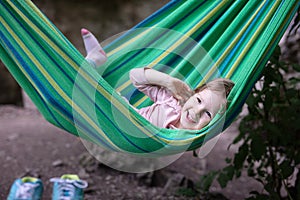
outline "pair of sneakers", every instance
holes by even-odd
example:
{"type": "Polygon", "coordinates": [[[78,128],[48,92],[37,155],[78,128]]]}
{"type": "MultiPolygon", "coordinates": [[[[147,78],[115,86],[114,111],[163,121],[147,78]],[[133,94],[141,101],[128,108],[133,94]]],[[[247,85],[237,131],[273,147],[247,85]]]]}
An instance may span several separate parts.
{"type": "MultiPolygon", "coordinates": [[[[60,199],[69,200],[83,200],[84,193],[83,190],[88,185],[86,181],[80,180],[78,176],[73,174],[66,174],[58,178],[51,178],[50,181],[54,183],[53,185],[52,200],[62,200],[60,199]]],[[[7,200],[40,200],[42,197],[43,189],[43,185],[41,180],[37,178],[29,177],[24,177],[15,180],[10,190],[7,200]]]]}

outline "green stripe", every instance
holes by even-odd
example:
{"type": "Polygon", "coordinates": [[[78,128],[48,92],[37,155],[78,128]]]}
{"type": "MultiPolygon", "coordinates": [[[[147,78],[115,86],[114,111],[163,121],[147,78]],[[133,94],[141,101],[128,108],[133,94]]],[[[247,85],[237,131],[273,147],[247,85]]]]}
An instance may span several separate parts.
{"type": "MultiPolygon", "coordinates": [[[[85,62],[83,57],[64,36],[31,2],[27,1],[1,1],[0,11],[1,15],[1,59],[20,84],[33,100],[45,118],[55,125],[83,138],[113,150],[140,154],[150,152],[152,156],[172,154],[200,147],[205,140],[214,136],[224,129],[233,121],[244,102],[252,86],[258,78],[269,56],[282,35],[293,15],[299,6],[299,2],[295,0],[277,1],[201,1],[197,0],[179,1],[170,6],[165,8],[136,27],[128,34],[109,44],[106,49],[109,56],[108,61],[99,71],[105,78],[104,80],[90,65],[85,62]],[[204,80],[219,76],[231,78],[236,84],[230,96],[231,104],[225,115],[215,118],[211,124],[200,131],[160,129],[152,125],[134,111],[116,91],[120,91],[124,96],[129,96],[136,90],[128,81],[128,73],[130,69],[150,65],[157,69],[164,70],[170,74],[176,76],[182,75],[188,83],[194,87],[203,83],[204,80]],[[208,56],[202,52],[209,52],[208,56]]],[[[132,103],[142,106],[149,104],[149,100],[139,93],[131,99],[132,103]]]]}

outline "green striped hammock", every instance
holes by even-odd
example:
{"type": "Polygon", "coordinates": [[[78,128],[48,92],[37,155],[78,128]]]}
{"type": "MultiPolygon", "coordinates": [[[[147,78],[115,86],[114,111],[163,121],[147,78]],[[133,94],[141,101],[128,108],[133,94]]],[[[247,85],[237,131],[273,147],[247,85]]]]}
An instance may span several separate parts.
{"type": "Polygon", "coordinates": [[[0,13],[1,27],[1,60],[36,105],[39,110],[48,121],[69,132],[109,150],[153,157],[167,155],[171,155],[201,147],[203,142],[215,136],[227,128],[233,121],[239,113],[251,89],[260,76],[262,71],[272,52],[279,41],[299,6],[299,0],[278,0],[257,1],[240,0],[236,1],[210,0],[173,0],[139,24],[104,47],[109,57],[107,63],[98,69],[94,69],[54,25],[28,0],[1,0],[0,13]],[[225,77],[234,81],[235,85],[229,97],[231,103],[225,114],[216,116],[211,123],[201,130],[162,129],[151,124],[137,113],[122,96],[130,99],[130,103],[137,107],[148,106],[151,102],[131,85],[128,79],[128,73],[131,68],[149,66],[182,79],[194,88],[206,81],[218,77],[225,77]]]}

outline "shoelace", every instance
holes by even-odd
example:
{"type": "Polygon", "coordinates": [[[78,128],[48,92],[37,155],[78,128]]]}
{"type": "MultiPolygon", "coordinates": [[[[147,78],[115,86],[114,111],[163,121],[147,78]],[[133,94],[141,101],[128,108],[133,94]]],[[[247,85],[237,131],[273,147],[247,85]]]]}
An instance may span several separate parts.
{"type": "Polygon", "coordinates": [[[35,188],[39,186],[37,183],[17,183],[18,188],[16,192],[16,198],[21,199],[31,199],[33,196],[35,188]]]}
{"type": "Polygon", "coordinates": [[[87,182],[82,180],[73,180],[57,178],[51,178],[50,181],[53,182],[59,183],[58,185],[58,189],[59,199],[62,200],[72,200],[72,198],[74,198],[76,188],[78,188],[82,189],[87,187],[87,182]]]}

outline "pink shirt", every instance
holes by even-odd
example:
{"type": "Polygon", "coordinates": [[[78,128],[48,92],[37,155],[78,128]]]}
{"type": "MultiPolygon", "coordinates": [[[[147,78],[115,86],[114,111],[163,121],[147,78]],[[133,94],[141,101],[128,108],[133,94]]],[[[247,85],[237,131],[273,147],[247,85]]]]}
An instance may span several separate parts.
{"type": "Polygon", "coordinates": [[[152,85],[147,81],[144,73],[145,69],[143,68],[136,68],[130,71],[130,78],[133,84],[138,90],[142,92],[150,98],[154,103],[150,106],[145,107],[138,110],[139,114],[140,114],[154,125],[158,127],[165,128],[175,128],[175,124],[180,120],[181,111],[181,107],[178,101],[172,95],[168,90],[163,87],[152,85]]]}

